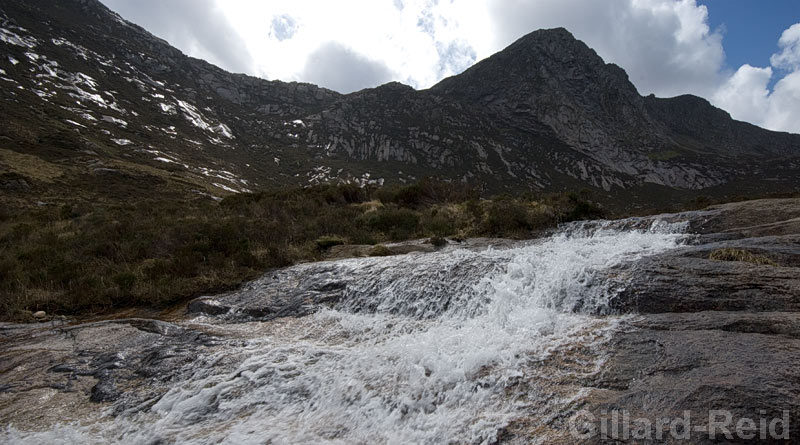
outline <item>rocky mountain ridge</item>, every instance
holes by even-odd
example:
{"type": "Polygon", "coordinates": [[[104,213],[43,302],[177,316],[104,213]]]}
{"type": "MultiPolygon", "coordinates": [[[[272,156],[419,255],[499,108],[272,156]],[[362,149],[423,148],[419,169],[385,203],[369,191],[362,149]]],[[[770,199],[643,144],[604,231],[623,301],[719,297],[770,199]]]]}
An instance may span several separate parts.
{"type": "Polygon", "coordinates": [[[65,172],[60,181],[81,187],[80,176],[122,171],[169,181],[190,192],[213,197],[274,186],[315,184],[321,182],[404,183],[428,176],[463,181],[492,192],[545,192],[590,188],[601,199],[638,204],[700,195],[743,194],[797,191],[800,162],[800,135],[771,132],[736,120],[699,97],[685,96],[668,99],[641,96],[620,67],[606,63],[591,49],[563,29],[535,31],[460,74],[420,92],[396,82],[346,95],[308,84],[279,82],[228,73],[206,62],[186,56],[166,42],[120,17],[95,0],[70,0],[59,2],[14,0],[0,6],[0,73],[5,121],[0,126],[0,164],[15,181],[43,182],[17,165],[18,153],[33,156],[65,172]]]}

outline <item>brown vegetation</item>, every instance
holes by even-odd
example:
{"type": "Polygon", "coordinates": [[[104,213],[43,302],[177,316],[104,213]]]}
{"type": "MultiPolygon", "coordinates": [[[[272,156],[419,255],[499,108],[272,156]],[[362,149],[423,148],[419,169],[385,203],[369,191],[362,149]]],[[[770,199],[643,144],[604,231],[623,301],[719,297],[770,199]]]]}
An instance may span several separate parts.
{"type": "Polygon", "coordinates": [[[734,261],[751,263],[761,265],[778,266],[775,262],[765,255],[757,254],[743,249],[731,248],[722,248],[712,251],[709,255],[709,259],[720,261],[734,261]]]}
{"type": "MultiPolygon", "coordinates": [[[[0,214],[0,300],[6,316],[44,309],[49,313],[82,313],[132,307],[163,307],[196,296],[229,289],[272,268],[320,258],[328,248],[341,244],[372,244],[416,238],[491,236],[523,238],[567,220],[599,216],[601,210],[576,195],[553,195],[539,199],[502,197],[492,200],[479,199],[476,193],[465,187],[437,181],[423,181],[412,186],[368,189],[353,185],[321,186],[303,189],[286,189],[230,196],[217,203],[207,199],[187,200],[143,199],[125,204],[79,201],[69,204],[23,207],[6,206],[0,214]]],[[[385,254],[379,245],[371,254],[385,254]]]]}

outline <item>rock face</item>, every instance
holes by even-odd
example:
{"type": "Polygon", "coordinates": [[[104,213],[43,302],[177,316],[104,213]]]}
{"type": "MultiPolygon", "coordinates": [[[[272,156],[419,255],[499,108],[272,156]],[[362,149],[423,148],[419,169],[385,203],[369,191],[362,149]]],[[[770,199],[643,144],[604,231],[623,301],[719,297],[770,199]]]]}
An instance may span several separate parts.
{"type": "MultiPolygon", "coordinates": [[[[421,92],[396,82],[346,95],[308,84],[271,81],[226,72],[205,62],[185,56],[166,42],[127,22],[95,0],[70,0],[54,4],[43,0],[6,2],[0,10],[2,33],[0,67],[10,88],[3,88],[1,137],[11,149],[51,159],[90,154],[97,160],[121,160],[169,171],[171,180],[197,183],[216,195],[274,185],[316,184],[321,182],[402,183],[429,176],[467,182],[492,191],[556,191],[589,187],[602,199],[635,205],[695,196],[796,191],[800,166],[800,136],[768,131],[734,120],[702,99],[690,95],[667,99],[640,96],[621,67],[605,63],[595,52],[563,29],[537,30],[462,73],[421,92]]],[[[27,187],[13,182],[8,187],[27,187]]]]}
{"type": "MultiPolygon", "coordinates": [[[[693,427],[688,441],[676,440],[667,423],[659,427],[646,427],[654,443],[721,443],[746,443],[751,432],[764,443],[797,443],[800,431],[800,297],[800,200],[764,200],[718,206],[694,215],[691,224],[699,234],[694,245],[644,260],[627,290],[617,303],[626,310],[634,310],[642,314],[629,320],[611,343],[611,357],[590,387],[592,391],[582,407],[594,416],[595,433],[585,443],[606,443],[612,438],[600,435],[601,419],[611,424],[611,412],[628,413],[630,419],[646,419],[654,426],[659,418],[672,420],[684,417],[686,411],[693,427]],[[760,265],[743,262],[709,260],[711,250],[726,247],[744,249],[765,255],[778,265],[760,265]],[[755,429],[737,433],[736,424],[743,419],[754,419],[755,429]],[[769,423],[786,417],[786,430],[776,424],[775,435],[769,433],[769,423]],[[719,422],[714,439],[708,422],[719,422]],[[731,435],[727,439],[722,428],[725,424],[731,435]],[[762,418],[768,423],[766,428],[761,427],[762,418]],[[725,410],[717,414],[709,413],[713,410],[725,410]]],[[[642,443],[644,438],[618,433],[614,443],[642,443]]]]}

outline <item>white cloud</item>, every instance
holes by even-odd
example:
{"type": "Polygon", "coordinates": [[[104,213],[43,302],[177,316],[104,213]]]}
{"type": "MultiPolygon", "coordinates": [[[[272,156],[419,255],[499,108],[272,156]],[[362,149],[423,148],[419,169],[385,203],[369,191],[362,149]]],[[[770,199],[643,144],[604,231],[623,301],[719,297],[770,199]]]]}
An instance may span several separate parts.
{"type": "Polygon", "coordinates": [[[485,38],[492,32],[492,24],[488,18],[483,1],[385,0],[340,0],[333,2],[321,2],[310,0],[255,2],[244,0],[219,0],[219,6],[247,43],[249,52],[254,55],[258,75],[271,79],[310,81],[306,76],[308,59],[324,45],[336,44],[366,59],[382,63],[394,75],[394,79],[419,88],[429,87],[443,78],[461,71],[479,59],[490,55],[500,49],[485,38]]]}
{"type": "Polygon", "coordinates": [[[800,69],[800,22],[792,26],[783,32],[779,40],[779,45],[782,49],[780,53],[774,54],[771,58],[771,63],[774,67],[783,69],[792,70],[800,69]]]}
{"type": "Polygon", "coordinates": [[[800,133],[800,103],[800,71],[794,71],[777,82],[773,91],[770,95],[770,104],[769,111],[766,118],[762,123],[764,127],[769,129],[800,133]]]}
{"type": "Polygon", "coordinates": [[[768,85],[773,73],[771,68],[758,68],[747,65],[743,65],[717,90],[710,100],[727,111],[737,119],[750,122],[759,122],[765,118],[769,110],[769,94],[768,85]]]}
{"type": "Polygon", "coordinates": [[[753,123],[771,130],[800,133],[800,95],[800,22],[785,30],[779,40],[780,52],[771,56],[772,67],[756,68],[749,65],[743,65],[721,85],[711,98],[713,104],[728,111],[733,118],[753,123]],[[791,70],[788,74],[778,80],[771,92],[768,86],[775,73],[782,70],[791,70]]]}
{"type": "Polygon", "coordinates": [[[382,62],[369,59],[340,44],[333,42],[327,42],[321,46],[308,57],[306,65],[300,75],[303,80],[341,92],[347,93],[370,87],[375,87],[392,80],[393,74],[382,62]]]}

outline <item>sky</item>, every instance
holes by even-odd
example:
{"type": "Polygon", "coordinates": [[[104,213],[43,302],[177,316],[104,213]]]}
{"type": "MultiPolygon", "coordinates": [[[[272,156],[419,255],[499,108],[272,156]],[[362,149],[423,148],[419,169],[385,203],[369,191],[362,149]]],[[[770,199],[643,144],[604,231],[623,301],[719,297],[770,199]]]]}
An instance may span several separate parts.
{"type": "Polygon", "coordinates": [[[692,93],[729,112],[733,118],[774,130],[800,132],[800,1],[788,0],[452,0],[101,0],[110,8],[192,56],[202,58],[229,71],[246,73],[271,80],[308,82],[346,93],[396,80],[422,90],[446,77],[459,73],[535,29],[565,27],[605,59],[624,68],[640,93],[666,97],[692,93]]]}

